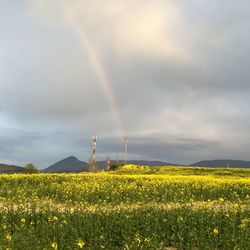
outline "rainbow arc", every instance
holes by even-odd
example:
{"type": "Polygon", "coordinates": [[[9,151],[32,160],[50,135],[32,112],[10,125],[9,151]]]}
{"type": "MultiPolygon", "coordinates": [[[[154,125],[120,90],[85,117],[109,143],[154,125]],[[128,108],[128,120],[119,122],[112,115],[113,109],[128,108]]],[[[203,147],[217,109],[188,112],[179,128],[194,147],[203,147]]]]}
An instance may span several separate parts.
{"type": "Polygon", "coordinates": [[[70,24],[73,30],[79,39],[80,42],[88,54],[89,60],[98,78],[99,83],[100,83],[105,94],[105,95],[110,107],[117,131],[117,132],[119,136],[123,136],[125,134],[123,133],[122,118],[120,112],[119,113],[118,103],[116,100],[115,94],[113,89],[111,81],[110,81],[100,56],[97,50],[93,44],[84,30],[77,24],[72,15],[69,11],[64,8],[63,9],[63,14],[66,19],[70,24]]]}

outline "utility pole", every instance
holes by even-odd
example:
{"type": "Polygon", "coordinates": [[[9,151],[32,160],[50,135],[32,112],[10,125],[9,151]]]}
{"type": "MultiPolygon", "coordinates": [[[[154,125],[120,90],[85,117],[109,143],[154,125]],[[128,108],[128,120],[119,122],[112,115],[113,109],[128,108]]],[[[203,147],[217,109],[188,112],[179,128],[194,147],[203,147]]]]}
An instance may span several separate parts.
{"type": "Polygon", "coordinates": [[[90,172],[97,172],[96,157],[96,150],[97,140],[97,136],[95,135],[93,136],[92,149],[92,156],[90,168],[90,172]]]}
{"type": "Polygon", "coordinates": [[[128,156],[128,137],[124,137],[124,160],[125,166],[127,164],[128,156]]]}
{"type": "Polygon", "coordinates": [[[110,170],[111,162],[110,158],[108,157],[107,156],[106,162],[106,166],[105,170],[108,171],[110,170]]]}

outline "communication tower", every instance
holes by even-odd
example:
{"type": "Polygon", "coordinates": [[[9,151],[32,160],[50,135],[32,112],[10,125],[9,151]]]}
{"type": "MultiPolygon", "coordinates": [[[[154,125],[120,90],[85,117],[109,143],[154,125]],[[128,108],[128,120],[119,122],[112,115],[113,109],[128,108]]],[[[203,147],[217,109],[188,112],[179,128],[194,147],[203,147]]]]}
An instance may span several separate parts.
{"type": "Polygon", "coordinates": [[[110,170],[111,162],[110,158],[108,157],[107,156],[106,162],[106,166],[105,170],[108,171],[110,170]]]}
{"type": "Polygon", "coordinates": [[[93,136],[92,149],[92,154],[90,168],[90,172],[97,172],[96,157],[96,150],[97,140],[97,136],[95,135],[93,136]]]}
{"type": "Polygon", "coordinates": [[[128,137],[124,137],[124,160],[125,166],[127,164],[128,156],[128,137]]]}

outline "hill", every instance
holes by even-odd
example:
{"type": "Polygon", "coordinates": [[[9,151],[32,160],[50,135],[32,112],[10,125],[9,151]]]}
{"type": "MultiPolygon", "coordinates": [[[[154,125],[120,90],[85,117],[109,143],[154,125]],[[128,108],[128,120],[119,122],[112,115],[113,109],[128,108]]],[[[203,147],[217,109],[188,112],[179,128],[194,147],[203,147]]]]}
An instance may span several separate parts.
{"type": "Polygon", "coordinates": [[[206,167],[210,167],[229,168],[250,168],[250,161],[234,160],[211,160],[207,161],[202,161],[189,165],[192,166],[206,167]]]}
{"type": "MultiPolygon", "coordinates": [[[[68,172],[68,173],[72,172],[76,172],[89,171],[89,168],[88,163],[81,161],[74,156],[70,156],[70,157],[64,159],[58,162],[43,170],[44,173],[57,173],[68,172]]],[[[165,166],[169,165],[173,166],[177,166],[176,164],[168,163],[169,162],[153,161],[133,160],[127,162],[127,164],[130,164],[142,166],[165,166]]],[[[106,161],[98,161],[97,164],[98,169],[101,170],[105,169],[106,165],[106,161]]],[[[123,160],[120,160],[116,161],[112,161],[111,165],[112,164],[116,164],[121,165],[125,164],[123,160]]]]}
{"type": "Polygon", "coordinates": [[[80,161],[75,157],[74,156],[70,156],[70,157],[64,159],[58,162],[43,170],[42,172],[47,173],[55,173],[72,172],[77,172],[88,171],[88,163],[80,161]]]}
{"type": "Polygon", "coordinates": [[[169,162],[156,161],[152,161],[136,160],[130,160],[132,161],[128,161],[128,164],[143,166],[148,166],[152,167],[159,166],[178,166],[178,164],[169,163],[169,162]]]}
{"type": "Polygon", "coordinates": [[[231,169],[225,168],[213,168],[201,167],[193,166],[195,167],[185,166],[174,166],[152,167],[148,166],[128,165],[124,165],[126,166],[121,166],[116,170],[110,173],[121,174],[121,175],[125,174],[142,175],[140,174],[147,175],[166,175],[171,176],[169,175],[176,176],[202,176],[225,177],[237,177],[235,178],[242,177],[246,178],[245,177],[249,178],[250,176],[250,169],[232,168],[231,169]]]}
{"type": "MultiPolygon", "coordinates": [[[[85,172],[89,171],[89,167],[87,162],[80,161],[80,160],[73,156],[64,159],[58,162],[43,170],[44,173],[60,173],[67,172],[69,173],[80,172],[84,171],[85,172]]],[[[201,161],[190,165],[190,166],[197,167],[223,168],[225,168],[229,166],[231,168],[250,168],[250,162],[248,161],[222,160],[213,160],[211,161],[201,161]]],[[[158,161],[136,160],[132,160],[127,162],[127,164],[141,166],[157,167],[168,166],[180,166],[180,165],[167,162],[158,161]]],[[[98,161],[97,164],[98,169],[101,170],[105,169],[106,165],[106,161],[98,161]]],[[[124,165],[124,161],[123,160],[119,160],[117,161],[112,161],[111,165],[112,164],[124,165]]]]}
{"type": "Polygon", "coordinates": [[[20,173],[24,172],[24,168],[17,166],[13,165],[1,164],[0,162],[0,174],[9,174],[16,173],[20,173]]]}
{"type": "MultiPolygon", "coordinates": [[[[179,166],[176,164],[174,164],[166,162],[156,161],[138,160],[131,160],[126,163],[130,165],[145,166],[155,167],[158,166],[179,166]]],[[[106,161],[98,161],[97,164],[99,170],[101,170],[105,169],[106,165],[106,161]]],[[[117,161],[112,161],[111,164],[122,165],[124,165],[124,161],[123,160],[119,160],[117,161]]]]}

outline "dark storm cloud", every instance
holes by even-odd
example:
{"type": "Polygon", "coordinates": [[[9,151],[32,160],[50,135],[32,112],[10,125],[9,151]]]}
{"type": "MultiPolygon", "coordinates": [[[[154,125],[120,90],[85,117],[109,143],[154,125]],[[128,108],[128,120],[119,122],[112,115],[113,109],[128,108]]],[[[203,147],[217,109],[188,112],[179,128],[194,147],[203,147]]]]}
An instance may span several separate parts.
{"type": "Polygon", "coordinates": [[[185,163],[208,158],[248,158],[250,120],[249,106],[250,102],[250,72],[248,68],[250,61],[249,50],[250,6],[248,0],[232,1],[162,1],[126,1],[108,0],[103,3],[96,1],[54,1],[24,0],[0,2],[0,152],[0,161],[11,161],[23,164],[30,160],[45,166],[61,157],[74,154],[85,161],[89,158],[91,147],[91,137],[93,133],[98,133],[99,157],[104,159],[108,155],[114,158],[122,157],[122,139],[117,137],[117,127],[110,103],[110,96],[106,95],[97,65],[90,58],[94,55],[112,86],[118,111],[121,115],[124,133],[130,136],[130,158],[157,159],[185,163]],[[95,52],[88,50],[78,31],[84,32],[95,52]]]}

